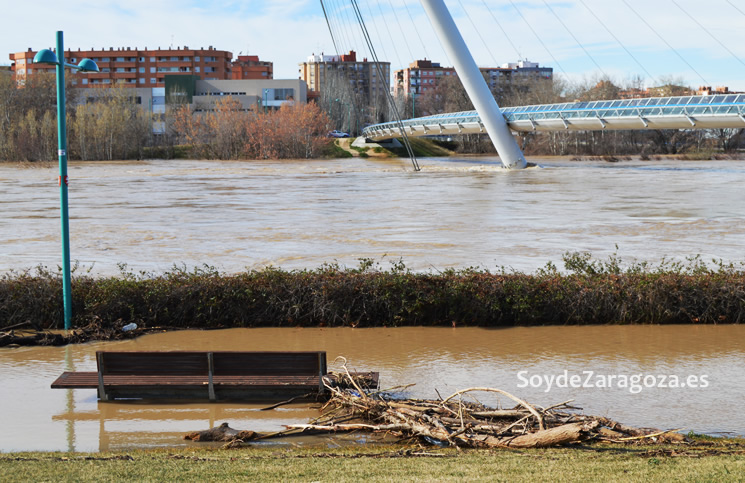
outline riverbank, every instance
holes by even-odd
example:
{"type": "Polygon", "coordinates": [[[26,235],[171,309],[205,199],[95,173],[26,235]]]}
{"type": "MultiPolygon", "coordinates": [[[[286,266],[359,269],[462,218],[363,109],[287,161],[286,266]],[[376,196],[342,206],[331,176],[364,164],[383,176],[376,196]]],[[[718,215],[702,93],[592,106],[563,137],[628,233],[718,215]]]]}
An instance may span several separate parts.
{"type": "MultiPolygon", "coordinates": [[[[565,272],[560,272],[552,263],[532,274],[504,270],[494,273],[484,269],[445,270],[439,273],[416,273],[400,262],[385,271],[372,260],[363,260],[356,269],[327,265],[317,269],[288,271],[272,268],[225,275],[210,267],[190,271],[176,269],[161,275],[125,272],[116,277],[75,276],[72,284],[73,326],[79,329],[76,333],[44,337],[37,343],[54,345],[92,340],[107,340],[167,329],[207,329],[253,327],[345,327],[456,326],[501,327],[546,325],[633,324],[737,324],[745,320],[745,280],[741,270],[733,265],[708,266],[695,257],[688,264],[664,263],[655,267],[642,263],[623,268],[619,259],[593,260],[588,253],[569,253],[564,255],[565,272]],[[120,329],[134,322],[137,329],[125,333],[120,329]]],[[[0,333],[0,345],[19,343],[9,331],[23,327],[44,330],[60,328],[62,300],[60,274],[43,271],[14,273],[0,277],[0,333]]]]}
{"type": "Polygon", "coordinates": [[[91,453],[0,453],[0,471],[9,481],[36,481],[59,480],[92,481],[109,480],[172,481],[185,479],[205,481],[245,480],[264,481],[469,481],[541,481],[550,476],[551,481],[608,481],[631,478],[642,481],[738,481],[745,472],[745,443],[741,440],[699,440],[692,444],[660,446],[594,444],[562,449],[486,451],[482,450],[426,449],[409,446],[362,446],[339,448],[318,447],[285,449],[274,446],[259,446],[232,450],[206,449],[165,450],[91,453]]]}

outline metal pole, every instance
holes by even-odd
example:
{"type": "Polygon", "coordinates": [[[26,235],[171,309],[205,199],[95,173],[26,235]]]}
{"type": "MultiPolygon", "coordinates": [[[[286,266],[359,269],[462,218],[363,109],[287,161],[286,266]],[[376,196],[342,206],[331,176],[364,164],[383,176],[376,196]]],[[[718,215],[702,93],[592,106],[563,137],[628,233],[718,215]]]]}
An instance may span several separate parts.
{"type": "Polygon", "coordinates": [[[71,330],[72,308],[70,253],[68,204],[68,186],[66,140],[65,71],[63,41],[63,31],[57,31],[56,38],[56,45],[58,62],[56,66],[57,104],[58,147],[59,167],[59,175],[58,182],[60,190],[62,252],[63,288],[64,324],[65,330],[71,330]]]}
{"type": "Polygon", "coordinates": [[[504,166],[511,169],[521,169],[526,167],[527,163],[522,152],[513,137],[496,102],[452,18],[443,0],[420,0],[433,26],[456,70],[483,123],[486,130],[504,166]]]}

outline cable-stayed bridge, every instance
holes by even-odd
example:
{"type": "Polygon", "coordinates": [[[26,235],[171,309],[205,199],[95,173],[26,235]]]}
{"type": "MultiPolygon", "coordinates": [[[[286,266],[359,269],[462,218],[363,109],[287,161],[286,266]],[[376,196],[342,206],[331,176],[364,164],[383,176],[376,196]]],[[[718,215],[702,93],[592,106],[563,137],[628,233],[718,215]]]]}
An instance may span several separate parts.
{"type": "MultiPolygon", "coordinates": [[[[745,94],[728,94],[723,95],[666,97],[619,100],[609,100],[523,106],[501,108],[502,114],[509,128],[515,132],[581,130],[672,129],[696,129],[745,128],[745,94]]],[[[371,140],[382,140],[400,136],[402,126],[408,136],[448,135],[486,132],[482,121],[476,110],[441,114],[373,125],[364,128],[362,135],[371,140]]]]}

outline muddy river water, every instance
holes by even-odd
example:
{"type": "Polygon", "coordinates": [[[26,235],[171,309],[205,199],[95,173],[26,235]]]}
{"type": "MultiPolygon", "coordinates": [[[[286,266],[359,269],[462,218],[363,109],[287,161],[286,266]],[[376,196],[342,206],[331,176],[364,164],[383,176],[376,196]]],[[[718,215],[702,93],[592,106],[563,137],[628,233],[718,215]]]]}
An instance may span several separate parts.
{"type": "MultiPolygon", "coordinates": [[[[0,450],[70,450],[85,451],[186,445],[181,435],[228,421],[233,428],[269,431],[282,429],[282,424],[304,423],[319,413],[304,403],[270,411],[257,410],[265,405],[224,403],[150,404],[131,402],[99,402],[94,390],[53,390],[48,386],[64,370],[95,370],[95,350],[325,350],[330,363],[339,355],[347,358],[349,368],[380,371],[382,388],[416,383],[405,391],[408,396],[436,398],[438,393],[445,397],[460,389],[478,386],[498,387],[544,407],[571,399],[588,414],[603,415],[634,426],[690,430],[703,433],[745,435],[745,415],[738,410],[745,386],[745,326],[598,326],[594,327],[550,327],[501,329],[455,328],[322,329],[240,329],[176,332],[151,335],[128,341],[53,348],[3,349],[0,353],[0,378],[3,382],[3,396],[0,405],[0,450]],[[628,375],[628,385],[620,383],[628,375]]],[[[483,403],[513,407],[512,401],[483,394],[477,395],[483,403]]]]}
{"type": "MultiPolygon", "coordinates": [[[[354,159],[316,162],[218,162],[196,161],[71,164],[70,173],[71,256],[94,275],[113,275],[123,262],[130,270],[160,273],[179,263],[190,267],[208,264],[229,272],[272,265],[288,268],[313,268],[330,261],[355,266],[362,257],[378,259],[383,267],[400,258],[415,271],[479,265],[493,270],[501,265],[531,272],[551,260],[560,267],[563,252],[587,249],[600,259],[616,252],[623,258],[655,262],[666,256],[681,259],[696,254],[740,263],[745,245],[744,162],[633,161],[614,163],[537,160],[539,167],[508,173],[492,159],[422,160],[423,172],[413,174],[405,162],[354,159]]],[[[233,427],[263,431],[306,420],[318,413],[300,404],[271,411],[259,411],[256,404],[189,404],[98,403],[94,390],[51,390],[49,385],[64,370],[95,370],[95,350],[326,350],[330,361],[342,354],[354,369],[380,371],[383,387],[415,383],[406,393],[418,397],[434,397],[472,386],[495,386],[544,406],[572,399],[589,414],[604,415],[628,424],[707,433],[745,435],[745,417],[739,409],[745,387],[745,326],[607,326],[487,329],[463,328],[336,329],[254,329],[156,334],[130,341],[55,348],[0,348],[0,450],[99,450],[184,445],[180,435],[226,421],[233,427]]],[[[55,269],[59,258],[58,196],[55,166],[22,169],[0,164],[0,274],[41,264],[55,269]]],[[[510,402],[483,395],[483,403],[511,406],[510,402]]]]}

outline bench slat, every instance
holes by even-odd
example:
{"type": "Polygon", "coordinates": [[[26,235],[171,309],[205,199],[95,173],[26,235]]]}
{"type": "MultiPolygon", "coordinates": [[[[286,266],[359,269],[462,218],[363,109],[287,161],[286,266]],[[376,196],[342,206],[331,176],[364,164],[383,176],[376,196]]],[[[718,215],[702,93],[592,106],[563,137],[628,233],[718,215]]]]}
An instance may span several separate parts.
{"type": "Polygon", "coordinates": [[[250,397],[254,395],[285,394],[290,391],[300,394],[324,392],[322,377],[326,374],[326,353],[322,351],[293,352],[183,351],[157,352],[119,352],[97,351],[96,356],[98,372],[65,372],[52,383],[52,388],[96,388],[104,401],[121,397],[208,397],[212,402],[220,397],[250,397]]]}

